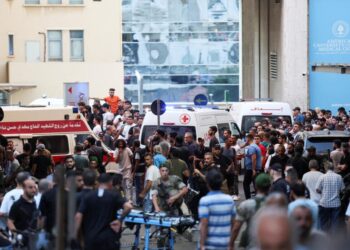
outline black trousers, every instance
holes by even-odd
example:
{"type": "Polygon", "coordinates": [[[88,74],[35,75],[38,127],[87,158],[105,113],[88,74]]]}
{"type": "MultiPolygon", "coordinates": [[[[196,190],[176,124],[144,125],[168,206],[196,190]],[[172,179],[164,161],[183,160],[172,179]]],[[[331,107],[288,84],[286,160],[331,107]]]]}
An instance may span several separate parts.
{"type": "Polygon", "coordinates": [[[231,173],[227,173],[225,176],[227,183],[228,190],[231,196],[232,195],[237,195],[239,194],[238,185],[238,175],[236,174],[231,173]]]}
{"type": "Polygon", "coordinates": [[[253,178],[253,170],[245,170],[244,178],[243,183],[243,187],[246,199],[250,199],[251,197],[250,185],[253,181],[254,187],[255,185],[255,179],[261,172],[261,170],[256,170],[256,174],[253,178]]]}
{"type": "Polygon", "coordinates": [[[253,180],[253,172],[252,170],[248,170],[246,169],[245,171],[243,183],[243,187],[245,195],[246,200],[251,198],[250,183],[251,184],[253,180]]]}

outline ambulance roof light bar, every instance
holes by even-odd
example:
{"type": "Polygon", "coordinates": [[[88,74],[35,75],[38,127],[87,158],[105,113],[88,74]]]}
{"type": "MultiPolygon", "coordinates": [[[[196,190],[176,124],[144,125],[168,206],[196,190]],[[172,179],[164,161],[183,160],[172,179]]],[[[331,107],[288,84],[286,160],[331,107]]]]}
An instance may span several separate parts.
{"type": "Polygon", "coordinates": [[[174,106],[170,106],[171,108],[176,109],[186,109],[190,111],[195,111],[195,109],[220,109],[220,107],[215,105],[198,106],[184,105],[176,105],[174,106]]]}

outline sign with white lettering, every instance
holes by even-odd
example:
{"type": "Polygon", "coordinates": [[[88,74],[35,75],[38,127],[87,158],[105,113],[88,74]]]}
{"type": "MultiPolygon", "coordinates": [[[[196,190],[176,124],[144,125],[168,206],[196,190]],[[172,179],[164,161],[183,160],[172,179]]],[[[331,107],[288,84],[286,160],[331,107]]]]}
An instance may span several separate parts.
{"type": "Polygon", "coordinates": [[[69,120],[65,121],[60,120],[56,121],[37,121],[15,122],[0,122],[0,134],[6,135],[9,134],[23,134],[44,133],[56,133],[63,132],[67,133],[74,132],[87,132],[90,130],[82,120],[69,120]]]}
{"type": "Polygon", "coordinates": [[[335,114],[340,106],[345,107],[346,111],[350,109],[350,101],[349,97],[350,87],[350,74],[339,74],[340,70],[333,72],[324,72],[312,71],[312,65],[329,65],[336,68],[340,64],[349,64],[350,60],[350,20],[349,18],[350,0],[309,0],[309,67],[310,77],[309,88],[310,104],[311,108],[329,109],[335,114]]]}

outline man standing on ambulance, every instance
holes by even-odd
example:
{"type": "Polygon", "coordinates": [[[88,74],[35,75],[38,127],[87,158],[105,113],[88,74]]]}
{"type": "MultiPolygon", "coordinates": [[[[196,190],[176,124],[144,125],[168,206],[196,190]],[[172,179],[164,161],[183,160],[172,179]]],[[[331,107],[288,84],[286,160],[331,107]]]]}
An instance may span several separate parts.
{"type": "Polygon", "coordinates": [[[114,88],[110,88],[109,91],[109,96],[105,97],[104,100],[110,107],[111,112],[114,114],[116,114],[121,100],[118,96],[114,95],[115,91],[115,89],[114,88]]]}

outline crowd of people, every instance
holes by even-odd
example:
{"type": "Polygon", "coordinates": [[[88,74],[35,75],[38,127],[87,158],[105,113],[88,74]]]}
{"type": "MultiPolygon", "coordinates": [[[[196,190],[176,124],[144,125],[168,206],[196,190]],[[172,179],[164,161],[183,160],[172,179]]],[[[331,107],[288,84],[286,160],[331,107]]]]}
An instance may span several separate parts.
{"type": "MultiPolygon", "coordinates": [[[[200,222],[199,249],[233,249],[238,239],[241,247],[263,249],[327,249],[330,239],[341,239],[341,233],[346,234],[346,216],[350,217],[349,199],[350,187],[350,143],[334,142],[334,149],[329,156],[318,155],[314,146],[304,150],[303,131],[330,129],[347,130],[350,124],[349,118],[344,109],[339,109],[337,116],[332,116],[329,111],[318,110],[301,113],[299,108],[294,108],[294,123],[281,119],[277,123],[265,119],[257,123],[241,138],[234,136],[227,127],[222,133],[224,145],[219,144],[217,126],[208,127],[209,144],[202,138],[195,138],[191,132],[180,135],[157,129],[147,141],[146,148],[141,147],[139,138],[143,117],[138,110],[133,109],[131,103],[114,95],[114,89],[110,89],[110,94],[102,105],[97,99],[91,108],[84,103],[79,103],[80,112],[85,116],[97,138],[87,137],[83,144],[75,145],[75,153],[64,158],[61,164],[55,164],[49,151],[42,140],[38,139],[35,150],[30,144],[24,144],[22,152],[18,152],[12,141],[3,139],[0,149],[1,185],[4,195],[1,203],[0,214],[12,234],[32,230],[44,230],[52,240],[56,237],[56,201],[59,183],[66,183],[66,192],[76,191],[74,244],[85,249],[117,249],[121,235],[120,230],[123,219],[133,207],[148,212],[165,212],[171,216],[190,215],[200,222]],[[107,157],[101,142],[114,151],[113,161],[107,157]],[[244,198],[240,193],[239,176],[243,175],[244,198]],[[116,210],[123,210],[121,217],[116,219],[116,210]],[[64,169],[64,177],[60,176],[56,169],[64,169]]],[[[8,235],[0,235],[0,244],[8,245],[8,235]]]]}

